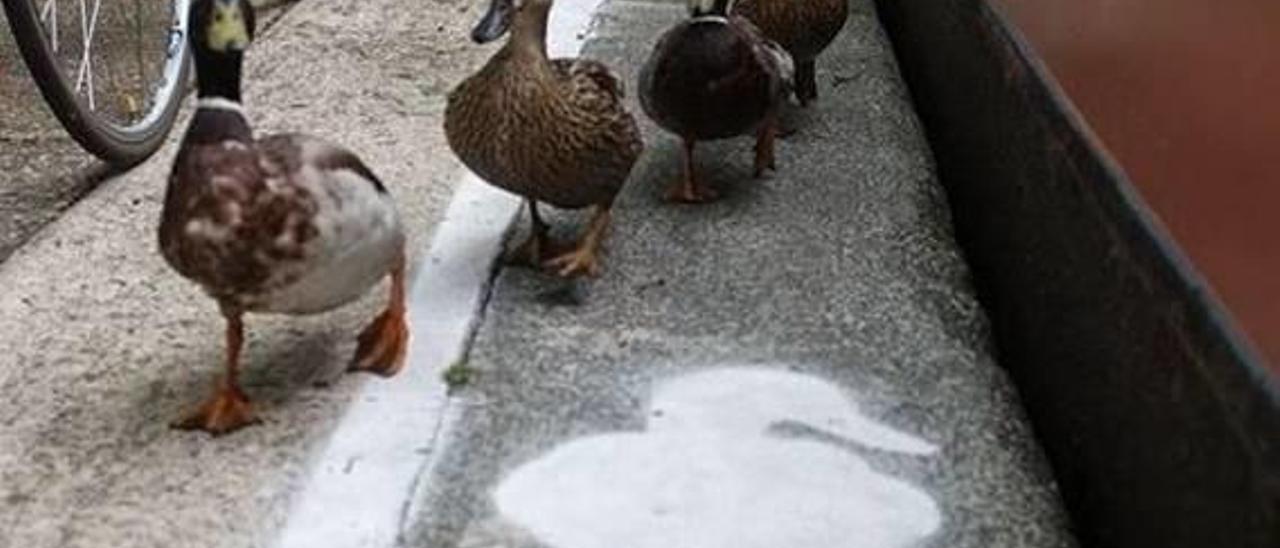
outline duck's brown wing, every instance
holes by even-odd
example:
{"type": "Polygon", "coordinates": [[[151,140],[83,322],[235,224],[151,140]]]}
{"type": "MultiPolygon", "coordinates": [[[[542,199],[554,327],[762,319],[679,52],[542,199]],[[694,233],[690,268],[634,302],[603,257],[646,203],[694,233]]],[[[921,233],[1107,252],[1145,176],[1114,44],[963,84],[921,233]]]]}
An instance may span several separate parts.
{"type": "Polygon", "coordinates": [[[780,44],[799,61],[810,61],[829,44],[844,25],[848,14],[847,0],[807,0],[800,2],[789,0],[740,0],[734,5],[733,14],[749,19],[763,31],[764,35],[780,44]]]}
{"type": "Polygon", "coordinates": [[[576,202],[584,204],[609,202],[625,180],[631,168],[643,149],[643,142],[636,120],[627,110],[623,100],[625,92],[622,82],[605,64],[594,60],[577,58],[567,59],[551,59],[550,65],[561,85],[562,95],[573,108],[557,119],[558,126],[576,128],[569,133],[584,135],[588,139],[571,139],[585,145],[575,149],[576,165],[582,166],[579,179],[587,186],[572,185],[570,193],[581,194],[572,200],[567,196],[549,202],[563,206],[576,202]],[[595,190],[589,193],[586,187],[591,187],[595,190]]]}
{"type": "Polygon", "coordinates": [[[185,147],[180,153],[172,173],[160,231],[162,254],[177,271],[203,286],[217,298],[229,298],[242,293],[261,291],[276,284],[285,283],[291,268],[281,266],[302,259],[305,244],[315,233],[309,218],[315,207],[312,197],[297,190],[288,180],[288,173],[263,164],[257,151],[245,143],[228,142],[185,147]]]}
{"type": "Polygon", "coordinates": [[[756,64],[769,75],[772,87],[776,96],[785,95],[793,86],[795,68],[793,58],[783,46],[771,39],[756,25],[750,20],[744,17],[735,15],[730,19],[732,27],[742,36],[750,46],[753,58],[756,64]]]}
{"type": "Polygon", "coordinates": [[[302,134],[291,133],[268,136],[256,144],[265,161],[276,163],[283,172],[296,173],[304,163],[317,167],[323,171],[337,171],[346,170],[358,175],[359,179],[372,185],[380,192],[387,193],[386,187],[367,165],[353,152],[338,145],[322,139],[302,134]]]}
{"type": "MultiPolygon", "coordinates": [[[[179,272],[201,285],[217,299],[253,310],[276,310],[270,298],[306,278],[333,270],[336,260],[372,241],[395,240],[400,229],[396,210],[384,186],[362,162],[349,151],[320,139],[299,135],[277,135],[249,143],[222,143],[185,148],[176,162],[160,238],[165,257],[179,272]]],[[[346,288],[336,288],[332,294],[311,295],[312,299],[295,310],[321,309],[344,298],[346,288]]]]}
{"type": "Polygon", "coordinates": [[[595,60],[579,58],[562,58],[549,61],[558,79],[566,88],[566,96],[575,107],[595,118],[590,123],[600,127],[617,139],[617,144],[624,145],[631,160],[638,156],[643,146],[637,124],[624,105],[625,89],[621,79],[606,65],[595,60]]]}
{"type": "Polygon", "coordinates": [[[580,58],[560,58],[550,60],[552,70],[560,81],[571,86],[571,95],[591,102],[618,103],[625,97],[625,90],[621,80],[604,64],[595,60],[580,58]]]}

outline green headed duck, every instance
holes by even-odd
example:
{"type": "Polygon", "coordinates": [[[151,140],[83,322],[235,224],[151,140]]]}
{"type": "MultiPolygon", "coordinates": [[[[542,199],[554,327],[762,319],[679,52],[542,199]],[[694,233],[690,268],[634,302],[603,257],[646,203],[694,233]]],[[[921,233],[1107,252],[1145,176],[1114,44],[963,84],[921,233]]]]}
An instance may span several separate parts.
{"type": "Polygon", "coordinates": [[[789,55],[779,46],[767,40],[753,24],[732,12],[734,0],[689,0],[690,17],[665,33],[660,39],[642,70],[640,78],[640,96],[643,108],[659,125],[680,137],[684,146],[684,176],[668,190],[667,199],[686,202],[704,202],[717,198],[714,190],[700,183],[694,168],[694,150],[696,141],[719,139],[757,132],[755,174],[758,178],[767,169],[775,169],[774,142],[777,131],[777,112],[790,88],[792,65],[789,55]]]}
{"type": "Polygon", "coordinates": [[[190,14],[190,36],[197,72],[198,108],[183,139],[169,181],[158,235],[163,256],[178,273],[200,285],[218,304],[226,322],[225,376],[218,380],[211,398],[174,426],[222,434],[256,422],[250,402],[238,384],[245,312],[311,314],[329,310],[357,299],[386,276],[391,278],[391,298],[386,310],[361,332],[351,368],[390,377],[402,367],[408,338],[405,316],[405,241],[395,203],[381,182],[353,152],[317,138],[294,134],[254,137],[241,104],[241,70],[244,52],[254,37],[254,12],[248,0],[194,0],[190,14]]]}

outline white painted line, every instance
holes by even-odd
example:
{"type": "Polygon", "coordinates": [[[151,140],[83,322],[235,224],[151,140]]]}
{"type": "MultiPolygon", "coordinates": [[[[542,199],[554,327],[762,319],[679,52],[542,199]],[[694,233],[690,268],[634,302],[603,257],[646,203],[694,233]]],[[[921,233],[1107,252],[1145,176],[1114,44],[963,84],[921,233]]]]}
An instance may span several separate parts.
{"type": "Polygon", "coordinates": [[[489,278],[493,260],[500,251],[504,235],[520,205],[517,199],[468,176],[461,184],[436,232],[411,293],[409,310],[412,334],[409,362],[402,374],[390,379],[369,379],[346,413],[313,468],[308,483],[296,499],[277,546],[281,548],[354,547],[380,548],[394,546],[401,524],[401,512],[434,443],[438,424],[447,407],[446,387],[441,378],[442,371],[463,355],[489,278]]]}
{"type": "MultiPolygon", "coordinates": [[[[495,189],[468,172],[463,177],[417,273],[410,296],[411,348],[405,370],[395,378],[366,382],[311,468],[310,478],[296,497],[275,545],[279,548],[388,548],[396,545],[409,517],[419,478],[429,478],[453,423],[441,374],[464,354],[475,327],[495,259],[501,252],[504,235],[519,211],[519,198],[495,189]]],[[[571,56],[579,52],[595,10],[602,0],[559,0],[554,8],[548,33],[548,50],[552,56],[571,56]]]]}

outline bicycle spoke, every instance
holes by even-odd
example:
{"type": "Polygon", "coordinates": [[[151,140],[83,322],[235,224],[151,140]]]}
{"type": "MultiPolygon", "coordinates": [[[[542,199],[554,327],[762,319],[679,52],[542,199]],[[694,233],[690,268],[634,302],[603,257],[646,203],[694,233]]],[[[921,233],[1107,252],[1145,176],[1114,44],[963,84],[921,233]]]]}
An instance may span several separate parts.
{"type": "Polygon", "coordinates": [[[46,23],[48,27],[50,40],[51,49],[54,53],[58,53],[58,35],[59,37],[57,0],[46,0],[39,17],[42,23],[46,23]]]}
{"type": "Polygon", "coordinates": [[[77,78],[74,88],[75,92],[79,93],[84,85],[85,78],[89,57],[88,55],[90,42],[88,28],[88,10],[84,0],[79,0],[80,12],[80,28],[82,35],[82,46],[80,64],[77,73],[77,78]]]}
{"type": "Polygon", "coordinates": [[[92,54],[93,50],[93,39],[95,35],[99,12],[101,5],[101,0],[94,0],[92,15],[88,14],[88,9],[84,0],[80,0],[81,12],[81,26],[83,41],[81,64],[74,89],[78,93],[87,86],[87,102],[90,110],[96,110],[96,103],[95,78],[93,72],[92,54]]]}
{"type": "MultiPolygon", "coordinates": [[[[134,37],[135,35],[134,51],[136,58],[137,75],[139,88],[138,93],[144,95],[146,94],[145,85],[149,81],[147,77],[147,66],[144,55],[144,38],[143,21],[144,15],[143,11],[142,0],[134,0],[134,37]]],[[[135,116],[138,109],[135,105],[130,104],[130,114],[135,116]]]]}
{"type": "Polygon", "coordinates": [[[191,0],[4,0],[6,10],[18,3],[24,26],[13,35],[32,73],[40,75],[35,81],[57,118],[85,149],[109,161],[132,165],[153,152],[173,123],[184,94],[189,61],[186,51],[187,16],[191,0]]]}
{"type": "Polygon", "coordinates": [[[92,69],[92,61],[93,45],[96,32],[99,12],[101,5],[101,0],[94,0],[94,7],[89,26],[89,37],[85,47],[85,55],[86,63],[89,68],[86,72],[88,83],[88,92],[90,108],[92,110],[96,109],[95,102],[96,93],[95,88],[95,76],[92,69]]]}

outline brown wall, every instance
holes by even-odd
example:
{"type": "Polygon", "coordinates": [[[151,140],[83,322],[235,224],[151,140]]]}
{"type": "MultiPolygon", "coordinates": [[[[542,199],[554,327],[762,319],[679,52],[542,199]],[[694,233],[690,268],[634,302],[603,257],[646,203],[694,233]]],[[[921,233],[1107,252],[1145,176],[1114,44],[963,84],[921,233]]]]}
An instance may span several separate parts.
{"type": "Polygon", "coordinates": [[[999,4],[1025,33],[1090,124],[1274,367],[1280,365],[1280,0],[998,0],[999,4]]]}

